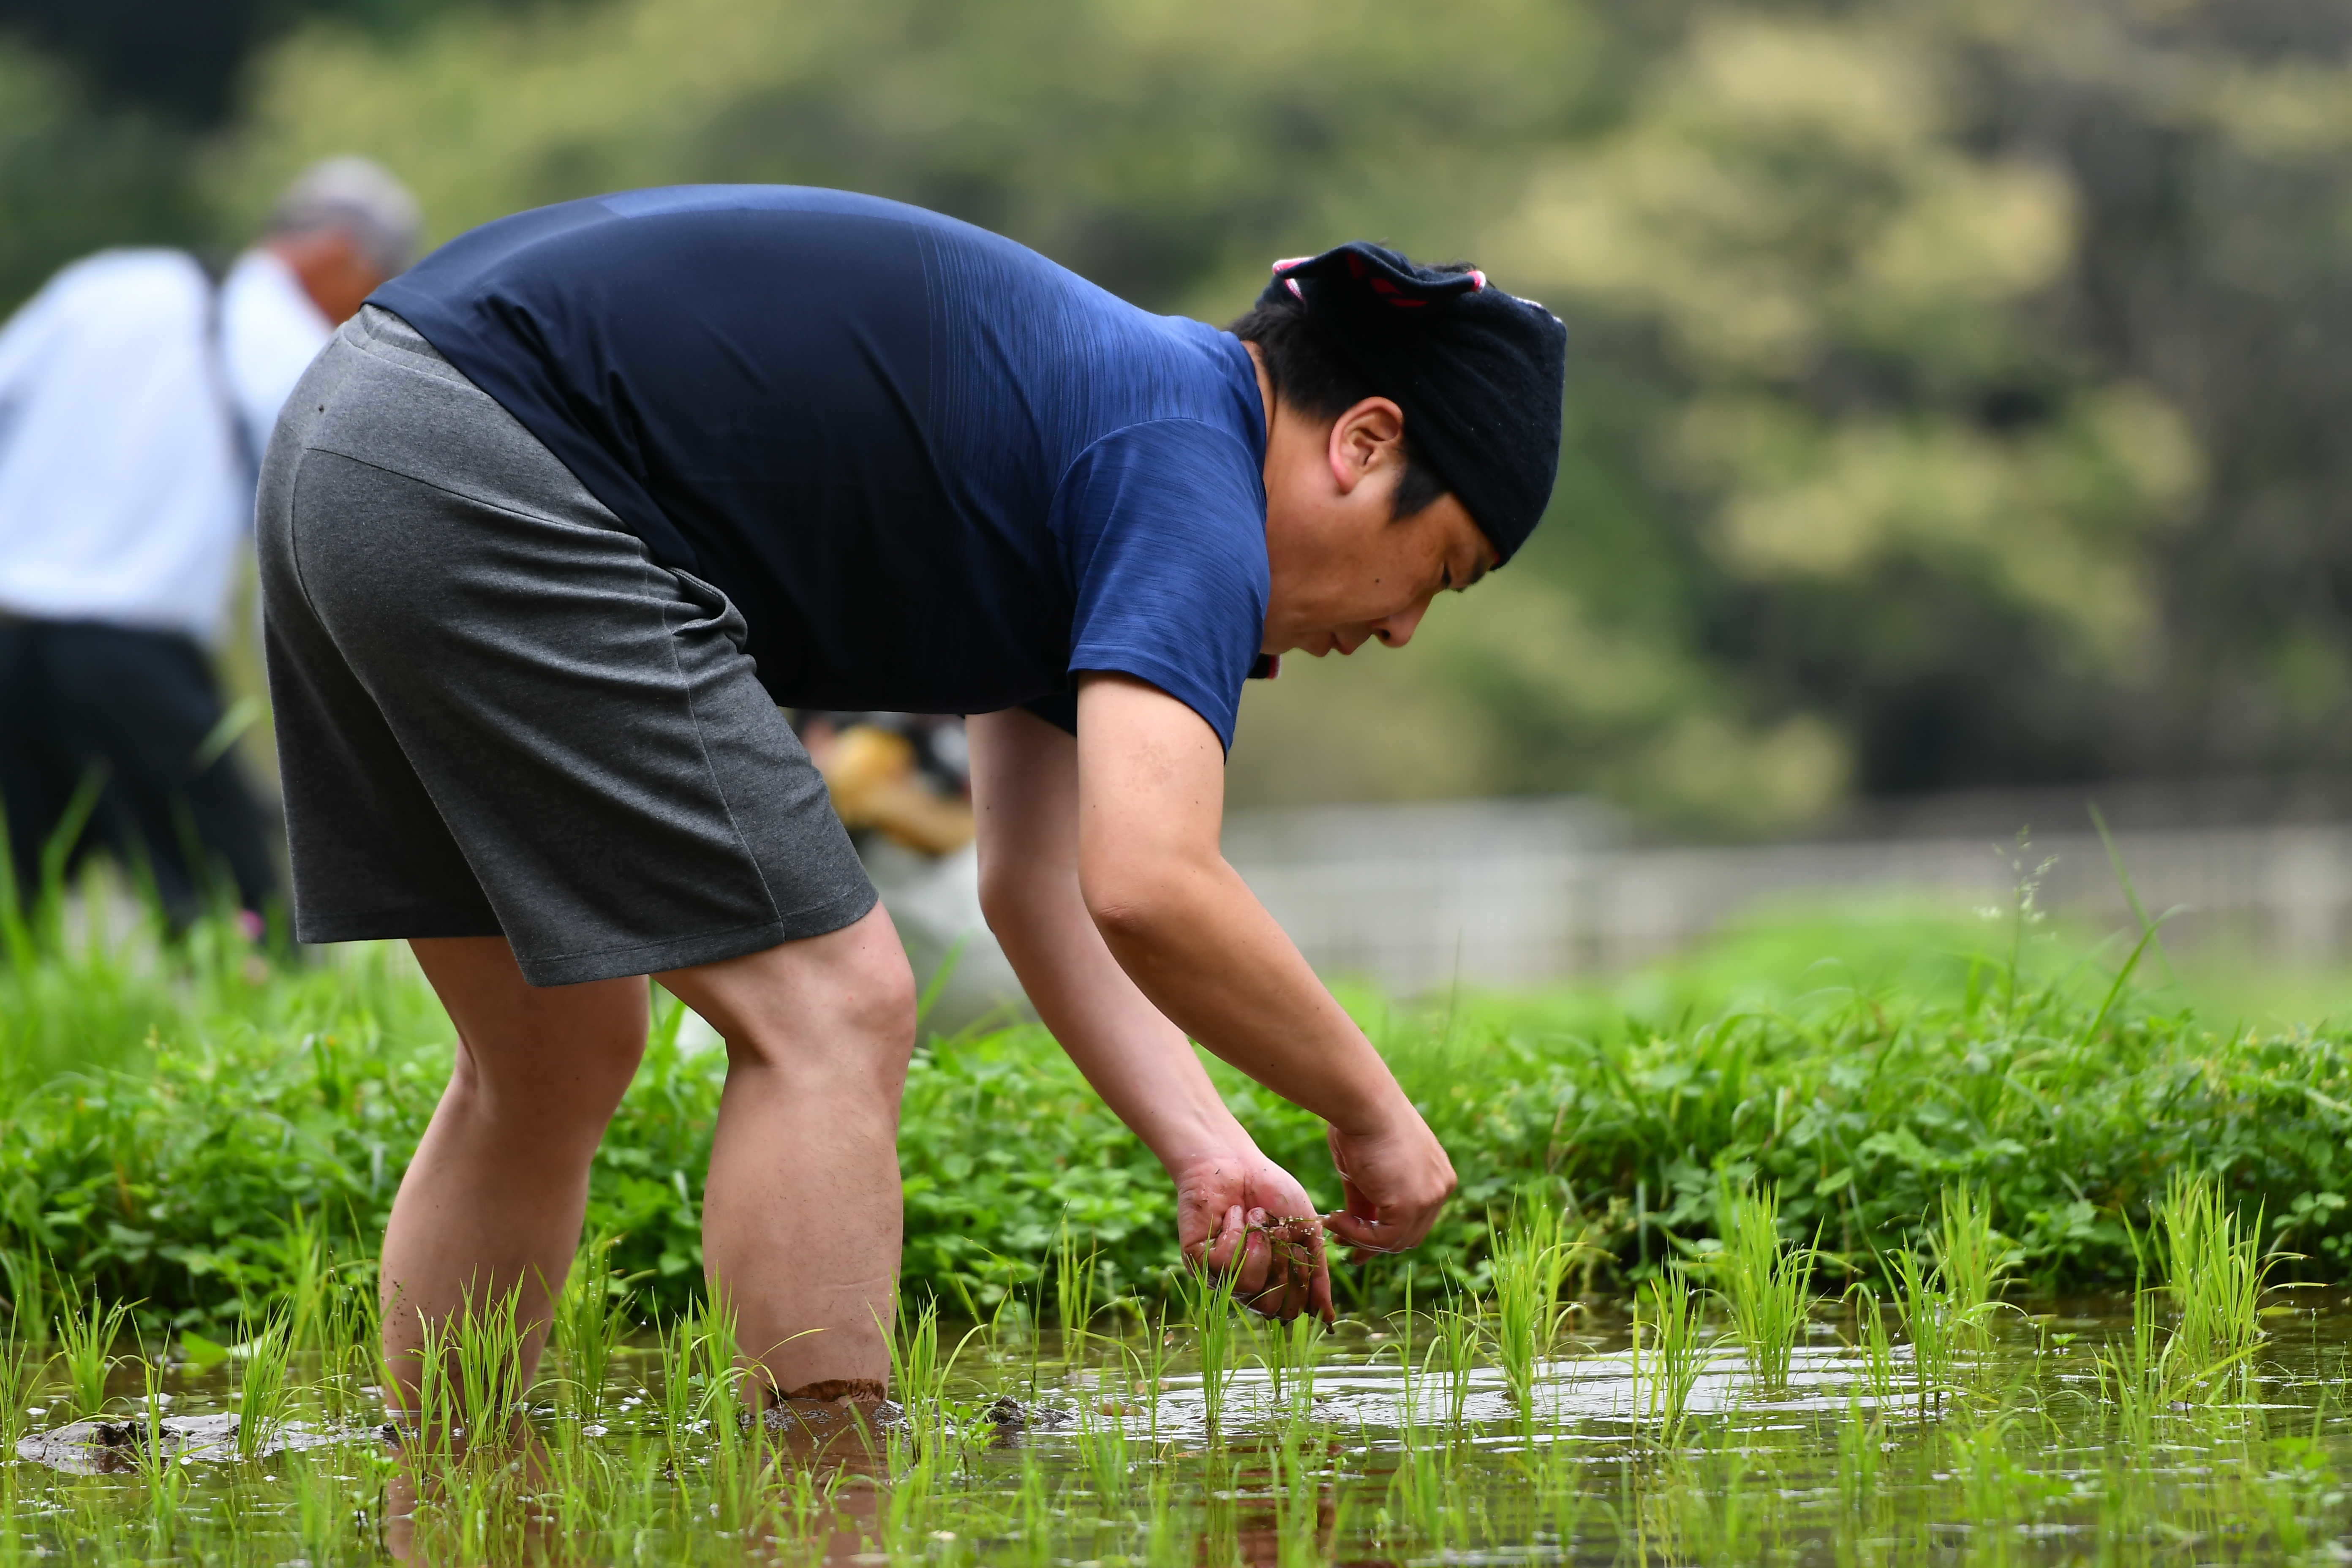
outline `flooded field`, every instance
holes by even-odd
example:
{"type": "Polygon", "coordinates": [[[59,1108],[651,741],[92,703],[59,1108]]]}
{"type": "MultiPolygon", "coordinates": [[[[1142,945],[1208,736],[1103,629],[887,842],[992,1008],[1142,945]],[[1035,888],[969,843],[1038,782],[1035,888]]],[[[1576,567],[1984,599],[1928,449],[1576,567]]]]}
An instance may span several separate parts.
{"type": "MultiPolygon", "coordinates": [[[[1198,1328],[1106,1310],[1090,1333],[1032,1332],[1011,1316],[961,1338],[924,1313],[900,1333],[904,1410],[774,1428],[750,1419],[728,1367],[723,1325],[688,1317],[658,1337],[583,1338],[575,1320],[513,1423],[399,1441],[389,1431],[359,1342],[292,1354],[268,1333],[213,1363],[95,1359],[86,1343],[20,1354],[9,1365],[15,1460],[0,1469],[0,1557],[98,1563],[939,1563],[1261,1564],[1482,1563],[2334,1563],[2352,1560],[2351,1300],[2340,1289],[2269,1289],[2245,1353],[2194,1343],[2193,1300],[2160,1289],[2131,1300],[1973,1310],[1951,1298],[1811,1302],[1767,1340],[1733,1293],[1680,1293],[1672,1275],[1632,1305],[1555,1303],[1524,1324],[1507,1296],[1385,1321],[1281,1328],[1247,1321],[1200,1290],[1198,1328]]],[[[461,1346],[445,1397],[453,1415],[508,1407],[490,1358],[461,1346]]]]}

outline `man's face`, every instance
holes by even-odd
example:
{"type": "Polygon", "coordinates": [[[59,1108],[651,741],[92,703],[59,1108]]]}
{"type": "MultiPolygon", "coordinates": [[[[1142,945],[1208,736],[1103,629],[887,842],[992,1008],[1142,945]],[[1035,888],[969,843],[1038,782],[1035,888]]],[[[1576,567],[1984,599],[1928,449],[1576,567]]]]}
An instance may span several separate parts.
{"type": "Polygon", "coordinates": [[[341,229],[330,228],[272,239],[268,247],[286,262],[315,305],[331,322],[340,323],[355,314],[367,297],[386,280],[385,273],[371,259],[356,237],[341,229]]]}
{"type": "Polygon", "coordinates": [[[1371,397],[1327,424],[1283,405],[1276,405],[1265,468],[1271,589],[1262,652],[1349,655],[1370,640],[1398,647],[1409,641],[1436,593],[1466,588],[1496,563],[1496,552],[1451,493],[1407,517],[1392,518],[1392,498],[1405,469],[1402,415],[1393,402],[1371,397]]]}

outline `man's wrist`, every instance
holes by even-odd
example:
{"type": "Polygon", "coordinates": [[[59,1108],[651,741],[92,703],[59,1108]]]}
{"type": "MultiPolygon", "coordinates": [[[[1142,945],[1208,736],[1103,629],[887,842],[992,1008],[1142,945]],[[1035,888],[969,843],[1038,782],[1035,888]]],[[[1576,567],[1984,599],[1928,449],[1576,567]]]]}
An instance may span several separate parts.
{"type": "Polygon", "coordinates": [[[1145,1140],[1168,1173],[1172,1176],[1257,1154],[1256,1145],[1245,1130],[1220,1104],[1218,1116],[1189,1119],[1181,1125],[1155,1130],[1155,1136],[1145,1140]]]}
{"type": "Polygon", "coordinates": [[[1382,1071],[1383,1083],[1339,1108],[1325,1119],[1341,1136],[1352,1139],[1371,1139],[1388,1135],[1402,1126],[1416,1125],[1421,1120],[1418,1110],[1391,1077],[1382,1071]]]}

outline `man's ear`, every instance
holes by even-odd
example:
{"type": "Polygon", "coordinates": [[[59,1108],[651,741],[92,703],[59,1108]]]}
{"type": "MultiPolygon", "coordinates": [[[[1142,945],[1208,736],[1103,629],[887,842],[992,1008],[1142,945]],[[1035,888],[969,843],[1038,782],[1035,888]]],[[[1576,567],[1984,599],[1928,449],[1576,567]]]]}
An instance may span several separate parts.
{"type": "Polygon", "coordinates": [[[1334,481],[1340,495],[1351,494],[1365,479],[1402,456],[1403,416],[1399,405],[1387,398],[1376,396],[1362,400],[1339,416],[1332,424],[1327,445],[1327,458],[1334,481]]]}

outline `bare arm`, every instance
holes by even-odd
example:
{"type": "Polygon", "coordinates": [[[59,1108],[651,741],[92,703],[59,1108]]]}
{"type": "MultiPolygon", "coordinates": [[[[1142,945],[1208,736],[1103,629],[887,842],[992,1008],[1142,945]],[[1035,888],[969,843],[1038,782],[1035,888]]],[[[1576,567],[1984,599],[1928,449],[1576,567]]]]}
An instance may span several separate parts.
{"type": "Polygon", "coordinates": [[[974,716],[969,722],[983,910],[1041,1017],[1103,1100],[1159,1158],[1177,1184],[1179,1242],[1188,1258],[1223,1268],[1242,1250],[1238,1291],[1276,1315],[1330,1311],[1328,1273],[1318,1258],[1310,1273],[1277,1272],[1262,1228],[1270,1219],[1314,1214],[1314,1205],[1296,1181],[1263,1156],[1217,1094],[1186,1037],[1139,992],[1106,947],[1081,898],[1078,879],[1078,758],[1072,737],[1024,710],[974,716]]]}
{"type": "Polygon", "coordinates": [[[1087,913],[1119,966],[1157,1009],[1221,1058],[1326,1121],[1349,1202],[1329,1222],[1336,1235],[1364,1248],[1393,1251],[1419,1242],[1454,1187],[1454,1174],[1444,1152],[1374,1049],[1220,853],[1224,757],[1216,735],[1191,708],[1144,682],[1117,674],[1083,677],[1078,742],[1078,878],[1087,913]]]}

